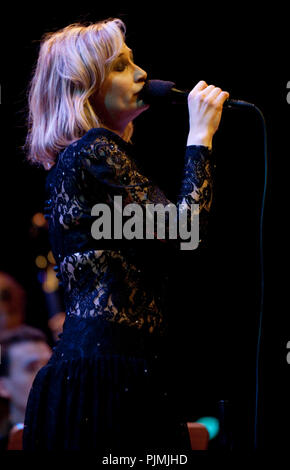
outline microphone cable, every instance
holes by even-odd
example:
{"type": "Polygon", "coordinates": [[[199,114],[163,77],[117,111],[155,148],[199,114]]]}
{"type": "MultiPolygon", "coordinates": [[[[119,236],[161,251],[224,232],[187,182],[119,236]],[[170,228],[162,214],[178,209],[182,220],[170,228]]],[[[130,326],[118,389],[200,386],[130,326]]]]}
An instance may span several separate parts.
{"type": "Polygon", "coordinates": [[[264,249],[263,245],[264,243],[263,236],[264,214],[267,188],[268,170],[268,152],[267,131],[265,118],[262,111],[255,105],[250,106],[255,109],[261,118],[263,127],[264,157],[264,179],[260,218],[259,229],[259,253],[260,275],[260,309],[258,321],[258,331],[256,355],[255,381],[255,405],[254,428],[254,449],[257,450],[258,444],[258,419],[259,411],[258,413],[259,403],[259,376],[260,354],[262,330],[262,325],[264,306],[265,283],[264,272],[264,249]]]}

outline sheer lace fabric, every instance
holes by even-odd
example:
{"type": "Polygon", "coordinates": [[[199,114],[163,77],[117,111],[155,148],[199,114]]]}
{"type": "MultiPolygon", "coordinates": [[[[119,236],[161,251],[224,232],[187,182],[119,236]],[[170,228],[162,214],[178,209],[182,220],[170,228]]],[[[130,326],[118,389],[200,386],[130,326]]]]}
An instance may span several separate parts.
{"type": "MultiPolygon", "coordinates": [[[[52,249],[59,268],[59,276],[63,284],[67,314],[86,318],[98,316],[106,320],[124,324],[151,332],[162,334],[166,331],[166,320],[163,313],[166,305],[166,287],[167,277],[166,266],[170,259],[170,251],[180,249],[180,238],[173,240],[168,237],[168,222],[165,226],[166,239],[158,239],[157,227],[154,226],[154,240],[118,240],[108,241],[96,240],[92,237],[91,230],[95,217],[91,215],[92,207],[98,203],[104,203],[113,209],[115,196],[122,196],[122,208],[129,203],[137,203],[144,209],[147,204],[172,204],[158,186],[140,172],[132,154],[132,147],[115,134],[105,129],[92,129],[83,138],[71,145],[60,154],[47,179],[48,200],[46,214],[49,219],[49,230],[52,249]]],[[[212,200],[211,154],[205,146],[191,146],[186,149],[183,179],[176,204],[178,217],[182,211],[187,211],[187,220],[191,220],[191,204],[199,204],[200,238],[202,238],[212,200]]]]}

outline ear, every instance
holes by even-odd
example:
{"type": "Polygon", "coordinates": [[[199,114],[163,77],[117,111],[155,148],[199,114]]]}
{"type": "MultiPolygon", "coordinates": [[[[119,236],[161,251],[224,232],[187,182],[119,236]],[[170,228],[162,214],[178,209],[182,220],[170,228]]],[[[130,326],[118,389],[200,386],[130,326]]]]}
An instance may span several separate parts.
{"type": "Polygon", "coordinates": [[[10,395],[9,389],[7,381],[9,381],[9,378],[5,377],[0,377],[0,397],[8,399],[10,399],[11,396],[10,395]]]}

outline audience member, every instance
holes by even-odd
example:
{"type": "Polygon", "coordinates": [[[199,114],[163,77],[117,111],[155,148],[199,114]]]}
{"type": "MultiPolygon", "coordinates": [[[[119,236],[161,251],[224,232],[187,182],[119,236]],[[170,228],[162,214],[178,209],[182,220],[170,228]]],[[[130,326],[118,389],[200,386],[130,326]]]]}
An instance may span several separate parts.
{"type": "Polygon", "coordinates": [[[25,321],[26,298],[26,294],[24,288],[11,276],[7,272],[0,271],[0,332],[14,328],[24,323],[25,321]]]}
{"type": "Polygon", "coordinates": [[[0,448],[4,451],[7,447],[9,433],[13,426],[24,424],[25,411],[29,392],[35,377],[40,368],[48,362],[52,352],[45,335],[42,331],[27,325],[21,325],[16,328],[0,333],[1,356],[0,371],[0,397],[8,402],[8,409],[9,411],[5,426],[0,437],[0,448]]]}

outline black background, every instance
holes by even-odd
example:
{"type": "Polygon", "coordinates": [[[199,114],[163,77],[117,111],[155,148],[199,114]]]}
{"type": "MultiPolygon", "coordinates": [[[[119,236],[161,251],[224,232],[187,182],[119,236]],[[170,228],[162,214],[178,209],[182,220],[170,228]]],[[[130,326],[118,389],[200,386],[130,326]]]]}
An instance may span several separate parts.
{"type": "MultiPolygon", "coordinates": [[[[10,6],[3,18],[2,38],[3,62],[1,84],[2,146],[1,165],[1,269],[10,273],[26,288],[28,296],[27,322],[45,330],[48,314],[34,263],[35,254],[48,252],[46,234],[37,240],[30,237],[31,218],[35,213],[43,210],[45,171],[28,166],[21,148],[25,141],[26,93],[42,34],[79,21],[96,21],[110,17],[120,17],[127,24],[127,44],[133,49],[136,63],[148,72],[148,77],[174,81],[179,88],[192,88],[200,79],[230,92],[232,98],[239,98],[255,103],[263,112],[266,120],[268,137],[268,185],[265,208],[264,231],[265,295],[261,345],[259,393],[259,447],[266,450],[283,448],[290,436],[288,429],[290,390],[286,343],[290,338],[288,305],[283,298],[287,292],[288,264],[286,260],[287,176],[289,113],[286,87],[290,76],[286,37],[287,27],[287,11],[268,10],[236,5],[235,9],[198,3],[189,10],[185,1],[160,11],[148,3],[119,7],[106,7],[82,2],[82,7],[48,4],[35,6],[29,5],[15,11],[10,6]]],[[[259,228],[264,177],[263,131],[261,119],[253,110],[237,111],[224,111],[219,131],[213,139],[217,165],[215,183],[215,200],[212,210],[208,240],[205,247],[193,252],[183,252],[172,262],[171,317],[175,325],[172,346],[176,353],[176,364],[180,373],[176,383],[181,394],[183,411],[190,421],[204,415],[217,415],[217,400],[230,400],[235,449],[245,452],[253,447],[256,352],[260,306],[259,228]]],[[[181,106],[174,106],[164,109],[150,109],[136,120],[133,141],[145,171],[155,179],[168,196],[174,200],[179,187],[188,128],[187,109],[181,106]]]]}

